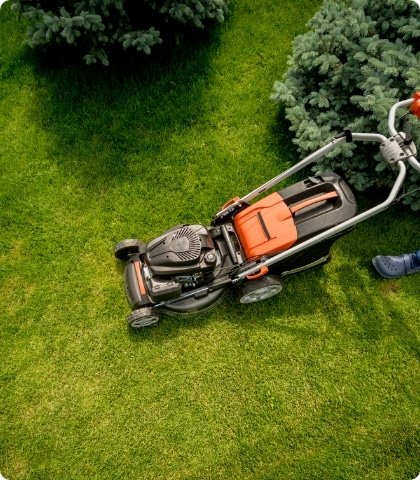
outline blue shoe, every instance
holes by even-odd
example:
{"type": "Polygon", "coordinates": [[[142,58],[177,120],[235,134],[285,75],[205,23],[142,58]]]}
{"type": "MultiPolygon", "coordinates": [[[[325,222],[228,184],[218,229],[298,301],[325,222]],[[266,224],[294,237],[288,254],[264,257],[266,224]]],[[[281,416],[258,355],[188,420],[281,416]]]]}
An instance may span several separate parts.
{"type": "Polygon", "coordinates": [[[373,258],[372,262],[378,273],[385,278],[397,278],[402,276],[420,272],[420,249],[417,252],[395,256],[377,256],[373,258]]]}

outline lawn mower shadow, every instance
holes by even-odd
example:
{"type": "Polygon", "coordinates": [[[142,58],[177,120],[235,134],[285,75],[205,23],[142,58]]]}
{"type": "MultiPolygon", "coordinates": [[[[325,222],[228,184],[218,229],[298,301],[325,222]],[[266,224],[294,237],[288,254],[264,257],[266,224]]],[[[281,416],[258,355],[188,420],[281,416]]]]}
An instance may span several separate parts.
{"type": "Polygon", "coordinates": [[[314,271],[298,274],[290,286],[285,279],[284,291],[270,299],[252,304],[240,304],[238,293],[235,288],[228,289],[221,302],[208,312],[183,316],[176,316],[164,315],[157,327],[147,328],[135,331],[127,327],[130,337],[134,341],[152,340],[165,341],[176,336],[186,330],[201,329],[213,323],[227,323],[242,331],[262,330],[267,332],[282,333],[298,337],[302,339],[311,339],[324,334],[311,324],[310,320],[314,312],[323,308],[321,304],[314,305],[313,296],[323,298],[322,279],[324,275],[319,267],[314,271]],[[297,299],[292,293],[293,289],[302,287],[303,294],[297,299]],[[308,290],[308,275],[310,286],[308,290]]]}

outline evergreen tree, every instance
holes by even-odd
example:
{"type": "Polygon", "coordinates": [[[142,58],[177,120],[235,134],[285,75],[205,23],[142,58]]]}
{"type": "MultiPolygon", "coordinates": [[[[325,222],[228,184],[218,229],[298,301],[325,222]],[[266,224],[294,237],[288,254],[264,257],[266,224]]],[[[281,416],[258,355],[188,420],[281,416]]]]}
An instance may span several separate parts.
{"type": "Polygon", "coordinates": [[[93,0],[82,0],[74,2],[70,0],[61,0],[57,2],[50,0],[13,0],[13,8],[30,21],[26,40],[30,46],[46,45],[54,43],[71,45],[82,49],[86,63],[90,64],[98,62],[108,66],[110,49],[117,47],[125,49],[133,48],[148,55],[155,45],[162,43],[163,30],[176,29],[183,26],[203,29],[210,19],[223,23],[229,0],[93,0]]]}
{"type": "MultiPolygon", "coordinates": [[[[415,2],[404,0],[324,0],[322,7],[309,23],[310,30],[306,34],[296,37],[286,73],[281,81],[275,83],[272,98],[286,107],[286,116],[291,124],[290,130],[296,134],[294,140],[303,156],[320,147],[346,126],[350,126],[353,131],[387,133],[387,116],[389,109],[396,101],[407,98],[420,89],[420,12],[415,2]]],[[[374,185],[390,185],[394,177],[377,151],[377,147],[346,144],[343,149],[334,150],[318,164],[321,169],[335,169],[341,171],[356,189],[363,190],[374,185]]],[[[420,186],[420,175],[414,172],[407,179],[407,191],[412,191],[420,186]]],[[[403,199],[415,210],[420,210],[420,191],[403,199]]]]}

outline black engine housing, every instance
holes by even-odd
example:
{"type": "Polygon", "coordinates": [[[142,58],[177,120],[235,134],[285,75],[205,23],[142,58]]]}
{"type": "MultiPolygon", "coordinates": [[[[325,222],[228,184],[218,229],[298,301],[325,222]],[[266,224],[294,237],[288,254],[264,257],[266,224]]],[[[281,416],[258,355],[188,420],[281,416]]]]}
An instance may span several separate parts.
{"type": "Polygon", "coordinates": [[[190,275],[196,273],[205,273],[214,269],[217,259],[217,254],[213,240],[208,230],[203,225],[182,225],[170,230],[147,244],[144,259],[152,274],[158,276],[169,276],[190,275]]]}

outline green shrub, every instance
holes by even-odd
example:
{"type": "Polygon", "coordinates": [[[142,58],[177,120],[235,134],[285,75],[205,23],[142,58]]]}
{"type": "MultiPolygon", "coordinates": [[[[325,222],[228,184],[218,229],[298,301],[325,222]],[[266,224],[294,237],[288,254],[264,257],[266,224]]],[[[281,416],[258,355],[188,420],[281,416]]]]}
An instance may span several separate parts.
{"type": "Polygon", "coordinates": [[[116,48],[133,49],[150,55],[152,47],[163,42],[162,34],[166,33],[169,39],[169,32],[177,34],[183,29],[190,27],[203,29],[209,20],[223,21],[227,10],[229,0],[82,0],[75,2],[68,0],[54,1],[50,0],[13,0],[13,7],[30,21],[27,40],[30,46],[47,45],[55,43],[69,45],[80,48],[88,65],[98,61],[108,66],[110,51],[116,48]]]}
{"type": "MultiPolygon", "coordinates": [[[[282,80],[275,83],[272,98],[284,106],[287,119],[291,122],[290,130],[296,134],[294,140],[302,154],[306,155],[318,148],[346,126],[357,132],[379,132],[387,135],[387,112],[396,101],[410,97],[420,86],[420,14],[418,6],[411,0],[324,0],[322,7],[309,23],[310,30],[305,34],[296,37],[287,70],[282,80]]],[[[343,172],[351,184],[358,190],[364,190],[368,187],[391,184],[394,177],[392,172],[387,170],[376,146],[364,146],[348,144],[342,149],[336,150],[323,159],[319,165],[321,169],[335,169],[343,172]]],[[[407,192],[419,187],[420,175],[414,171],[407,180],[407,192]]],[[[420,191],[404,198],[414,210],[420,210],[420,191]]]]}

